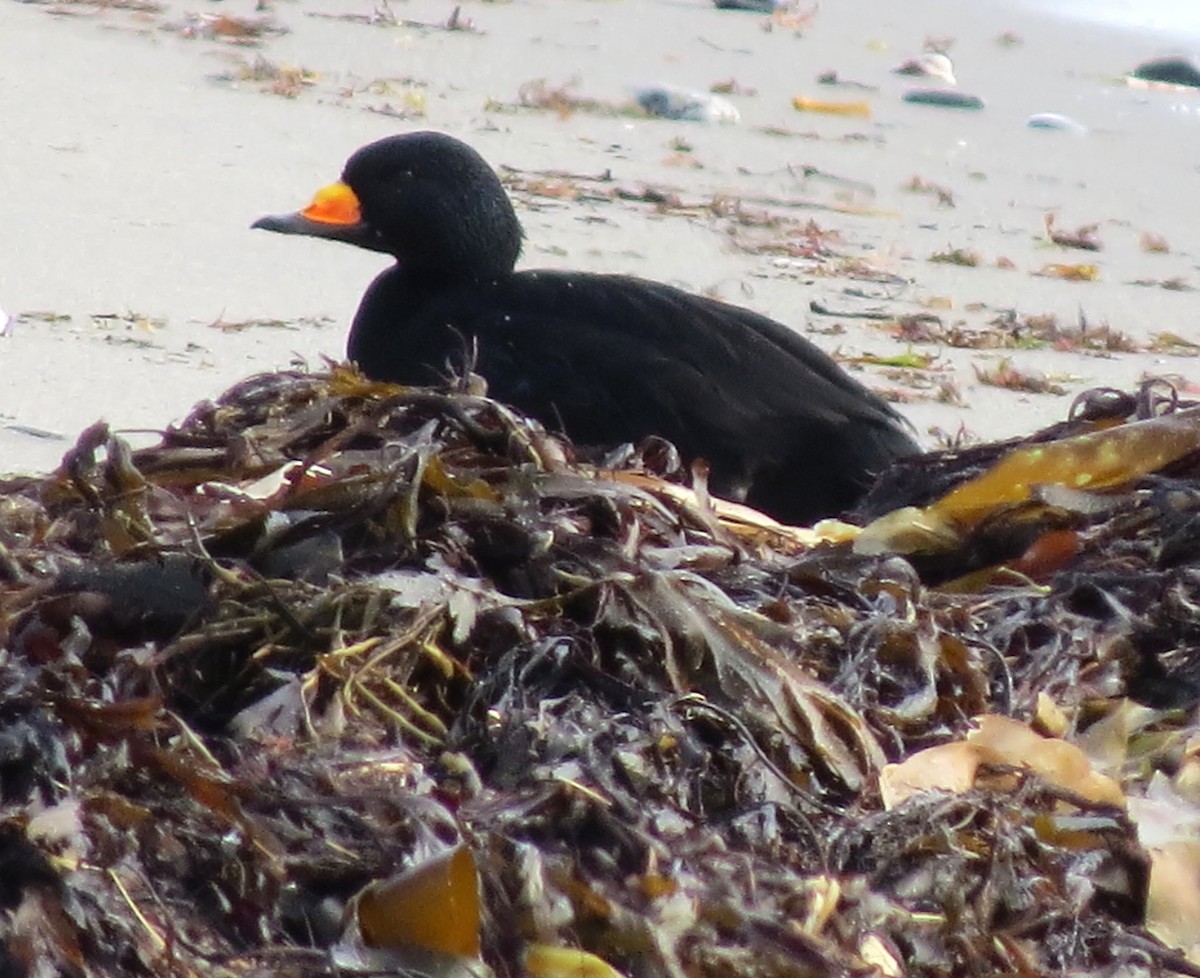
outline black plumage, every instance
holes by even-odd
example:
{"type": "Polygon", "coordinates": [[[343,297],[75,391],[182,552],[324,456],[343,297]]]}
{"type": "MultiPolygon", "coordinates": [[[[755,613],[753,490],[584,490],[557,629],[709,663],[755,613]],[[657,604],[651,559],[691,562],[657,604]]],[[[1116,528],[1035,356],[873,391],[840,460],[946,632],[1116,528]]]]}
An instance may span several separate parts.
{"type": "Polygon", "coordinates": [[[580,446],[612,446],[657,434],[673,442],[687,461],[703,457],[711,466],[710,487],[715,494],[744,501],[784,521],[802,523],[850,509],[892,459],[918,450],[899,415],[807,340],[781,324],[743,308],[635,277],[546,270],[514,271],[522,240],[520,223],[496,174],[472,148],[445,134],[422,132],[384,138],[357,151],[346,164],[341,183],[324,189],[304,212],[259,219],[256,228],[331,238],[391,254],[397,262],[376,278],[361,302],[349,337],[348,354],[370,378],[410,384],[436,384],[468,365],[487,380],[490,395],[567,434],[580,446]]]}

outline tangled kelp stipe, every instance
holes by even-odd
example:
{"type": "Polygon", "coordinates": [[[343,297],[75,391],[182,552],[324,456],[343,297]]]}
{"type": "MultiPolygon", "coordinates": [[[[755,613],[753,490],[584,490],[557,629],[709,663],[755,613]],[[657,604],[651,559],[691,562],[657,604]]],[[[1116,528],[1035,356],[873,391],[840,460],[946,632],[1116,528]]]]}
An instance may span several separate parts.
{"type": "MultiPolygon", "coordinates": [[[[194,413],[153,448],[133,452],[102,425],[86,431],[50,478],[9,480],[0,499],[0,973],[96,975],[530,974],[605,974],[603,961],[630,976],[1026,975],[1200,973],[1146,930],[1149,861],[1120,798],[1184,767],[1198,693],[1200,494],[1186,457],[1083,504],[1078,493],[998,506],[963,530],[966,559],[857,551],[848,542],[807,546],[786,529],[727,520],[647,468],[671,469],[671,453],[654,444],[625,458],[632,468],[601,473],[573,461],[570,448],[483,396],[372,385],[342,370],[254,377],[194,413]],[[965,738],[979,715],[1013,716],[1048,738],[1079,738],[1123,715],[1133,698],[1149,705],[1116,771],[1117,793],[1094,795],[1036,765],[984,759],[971,783],[892,798],[880,791],[884,766],[965,738]],[[448,853],[480,904],[440,889],[424,901],[480,935],[451,941],[379,917],[375,902],[448,853]],[[1031,559],[1027,543],[1058,540],[1053,559],[1031,559]]],[[[920,504],[983,473],[1008,447],[927,459],[936,492],[910,471],[887,482],[895,504],[920,504]]],[[[1053,438],[1105,427],[1142,409],[1132,400],[1074,420],[1053,438]]]]}

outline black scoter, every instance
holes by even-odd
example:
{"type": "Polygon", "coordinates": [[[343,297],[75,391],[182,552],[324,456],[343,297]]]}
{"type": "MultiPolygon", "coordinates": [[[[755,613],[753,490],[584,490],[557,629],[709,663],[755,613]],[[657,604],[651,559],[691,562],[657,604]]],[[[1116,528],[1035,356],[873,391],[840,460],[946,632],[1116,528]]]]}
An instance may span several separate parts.
{"type": "Polygon", "coordinates": [[[524,234],[497,174],[474,149],[445,133],[417,132],[384,138],[359,149],[346,162],[341,181],[319,191],[311,205],[299,213],[263,217],[253,227],[338,240],[392,255],[397,261],[373,281],[360,304],[348,340],[348,357],[373,379],[416,385],[441,384],[468,365],[486,380],[490,395],[565,433],[579,446],[614,446],[658,434],[674,444],[686,460],[707,459],[713,494],[747,503],[785,522],[806,523],[850,509],[892,459],[918,451],[901,417],[812,343],[776,321],[748,310],[638,277],[553,270],[514,270],[524,234]]]}

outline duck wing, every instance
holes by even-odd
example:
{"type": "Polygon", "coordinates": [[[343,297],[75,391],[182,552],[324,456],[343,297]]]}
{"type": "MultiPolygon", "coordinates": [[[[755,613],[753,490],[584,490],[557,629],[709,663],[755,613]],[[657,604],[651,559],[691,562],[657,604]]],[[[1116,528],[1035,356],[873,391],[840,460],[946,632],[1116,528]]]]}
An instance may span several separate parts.
{"type": "Polygon", "coordinates": [[[742,308],[633,277],[546,271],[522,272],[499,280],[424,296],[396,270],[381,275],[364,299],[351,336],[350,354],[371,377],[407,383],[432,383],[463,370],[471,355],[492,396],[529,414],[583,445],[613,445],[657,434],[673,442],[687,459],[706,458],[712,466],[712,485],[717,493],[763,505],[755,485],[772,486],[769,510],[792,520],[819,507],[822,516],[851,506],[891,458],[916,450],[894,411],[811,343],[779,323],[742,308]],[[802,488],[820,482],[819,491],[802,488]]]}

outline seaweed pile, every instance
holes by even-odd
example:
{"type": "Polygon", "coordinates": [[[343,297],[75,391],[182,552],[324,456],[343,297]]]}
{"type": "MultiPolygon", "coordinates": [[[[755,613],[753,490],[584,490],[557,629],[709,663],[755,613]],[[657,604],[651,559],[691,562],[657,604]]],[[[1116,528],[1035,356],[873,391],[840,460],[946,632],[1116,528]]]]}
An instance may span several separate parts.
{"type": "Polygon", "coordinates": [[[640,445],[600,470],[574,459],[571,448],[476,392],[387,388],[339,367],[325,374],[263,374],[202,405],[152,448],[134,451],[101,424],[85,432],[51,477],[8,480],[0,499],[0,975],[308,975],[327,974],[727,976],[1200,974],[1147,928],[1151,862],[1123,799],[1189,769],[1200,685],[1200,486],[1195,475],[1200,426],[1187,406],[1119,395],[1028,442],[940,454],[885,479],[869,507],[890,513],[860,535],[848,525],[814,536],[723,510],[681,484],[669,445],[640,445]],[[1016,454],[1100,438],[1167,419],[1181,435],[1169,457],[1125,451],[1121,479],[999,497],[963,521],[963,493],[1016,454]],[[899,790],[915,757],[965,744],[975,753],[964,783],[899,790]],[[1121,718],[1130,731],[1106,777],[1074,745],[1121,718]],[[1036,746],[1017,756],[976,740],[1003,722],[1036,746]],[[1042,762],[1069,750],[1082,779],[1042,762]]]}

